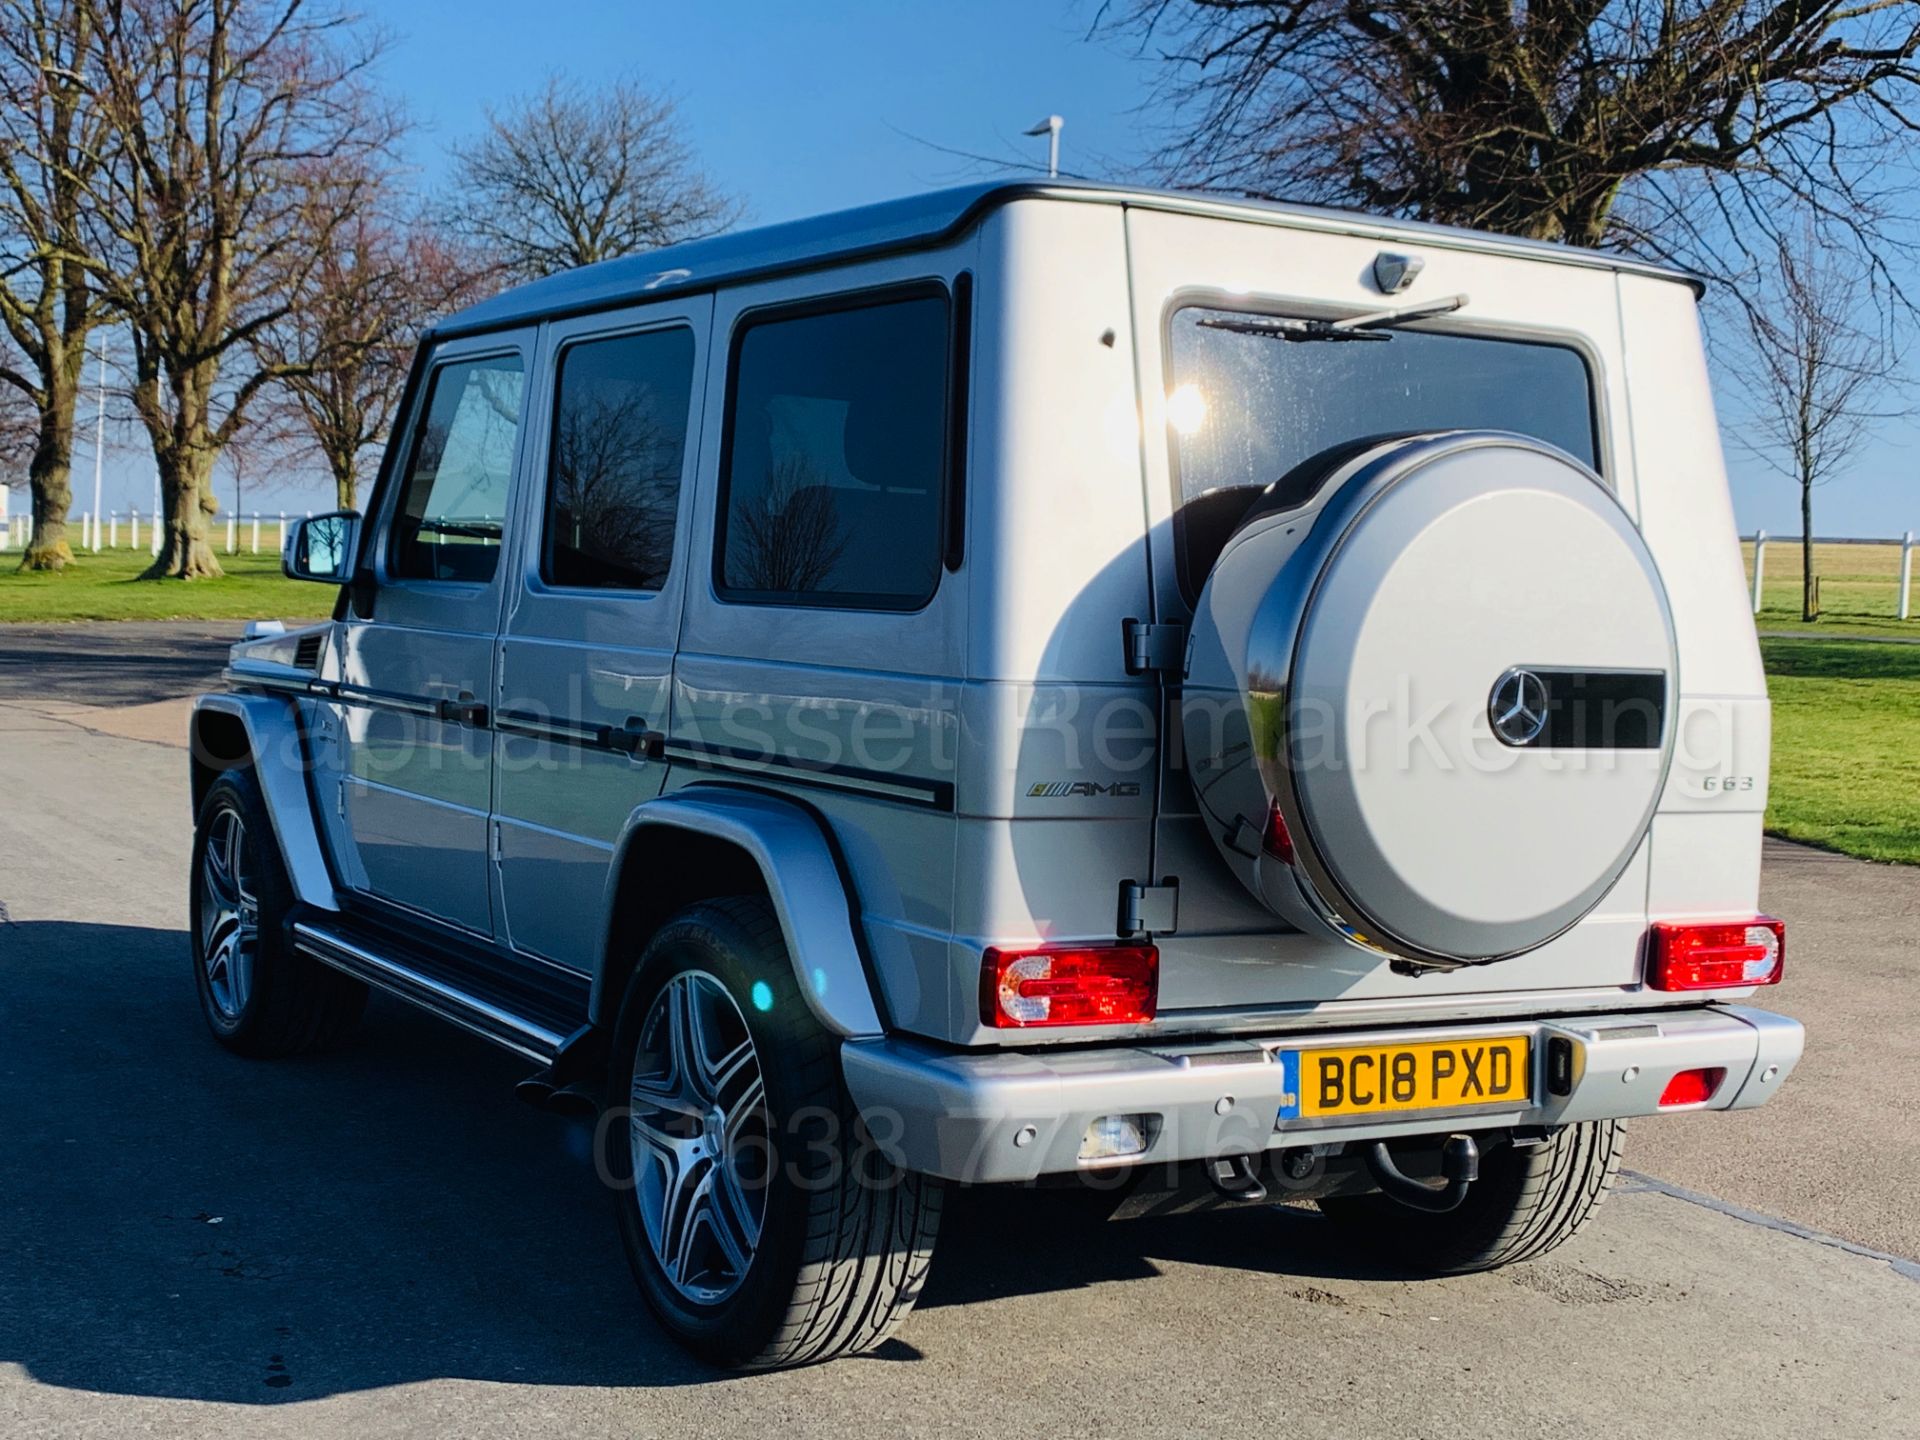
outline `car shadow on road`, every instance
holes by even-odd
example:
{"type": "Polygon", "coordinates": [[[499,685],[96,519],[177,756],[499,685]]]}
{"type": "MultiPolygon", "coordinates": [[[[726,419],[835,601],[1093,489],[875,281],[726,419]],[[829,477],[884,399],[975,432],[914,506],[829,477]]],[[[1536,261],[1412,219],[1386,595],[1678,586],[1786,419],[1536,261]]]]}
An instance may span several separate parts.
{"type": "MultiPolygon", "coordinates": [[[[270,1064],[232,1057],[207,1036],[194,996],[184,932],[67,923],[0,923],[0,1356],[44,1383],[94,1392],[272,1404],[446,1376],[545,1385],[678,1386],[720,1378],[669,1343],[650,1321],[630,1279],[591,1159],[591,1128],[529,1110],[511,1095],[525,1064],[400,1006],[376,1002],[357,1041],[341,1054],[270,1064]]],[[[981,1191],[958,1195],[923,1306],[927,1309],[1155,1276],[1164,1262],[1212,1264],[1301,1275],[1363,1274],[1326,1249],[1327,1227],[1312,1219],[1267,1212],[1206,1220],[1100,1224],[1077,1196],[981,1191]]],[[[889,1356],[912,1358],[911,1328],[889,1356]]]]}

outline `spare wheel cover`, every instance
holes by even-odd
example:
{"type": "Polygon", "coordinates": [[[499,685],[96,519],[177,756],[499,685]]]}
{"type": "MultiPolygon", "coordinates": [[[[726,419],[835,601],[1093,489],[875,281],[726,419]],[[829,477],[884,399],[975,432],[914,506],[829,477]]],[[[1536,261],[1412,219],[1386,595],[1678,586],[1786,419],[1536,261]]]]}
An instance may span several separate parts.
{"type": "MultiPolygon", "coordinates": [[[[1598,477],[1563,452],[1516,435],[1459,433],[1387,443],[1353,466],[1314,524],[1315,540],[1283,560],[1274,593],[1300,595],[1290,636],[1276,633],[1277,606],[1268,605],[1247,638],[1247,674],[1285,674],[1285,734],[1258,767],[1296,839],[1296,880],[1351,940],[1439,964],[1493,960],[1531,950],[1576,924],[1611,888],[1644,838],[1667,773],[1678,665],[1668,602],[1654,562],[1632,521],[1598,477]]],[[[1230,543],[1222,565],[1259,563],[1230,543]]]]}

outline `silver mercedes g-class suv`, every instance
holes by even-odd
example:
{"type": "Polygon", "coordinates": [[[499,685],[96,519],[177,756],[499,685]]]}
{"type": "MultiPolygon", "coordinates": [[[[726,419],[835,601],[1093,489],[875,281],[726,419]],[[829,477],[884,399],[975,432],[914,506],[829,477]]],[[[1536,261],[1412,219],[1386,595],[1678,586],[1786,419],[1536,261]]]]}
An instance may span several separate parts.
{"type": "Polygon", "coordinates": [[[1602,254],[1301,208],[1052,182],[991,184],[707,240],[530,283],[453,316],[426,335],[368,508],[294,526],[286,572],[340,588],[331,623],[243,642],[193,718],[193,950],[204,1017],[224,1045],[262,1057],[339,1043],[377,987],[527,1058],[531,1101],[591,1116],[627,1257],[660,1323],[699,1354],[729,1366],[780,1367],[874,1347],[906,1315],[926,1276],[947,1185],[1086,1179],[1128,1214],[1305,1201],[1358,1243],[1430,1273],[1483,1269],[1536,1257],[1585,1225],[1618,1167],[1624,1117],[1761,1105],[1799,1058],[1801,1026],[1742,1003],[1782,973],[1783,927],[1756,912],[1769,721],[1689,278],[1602,254]]]}

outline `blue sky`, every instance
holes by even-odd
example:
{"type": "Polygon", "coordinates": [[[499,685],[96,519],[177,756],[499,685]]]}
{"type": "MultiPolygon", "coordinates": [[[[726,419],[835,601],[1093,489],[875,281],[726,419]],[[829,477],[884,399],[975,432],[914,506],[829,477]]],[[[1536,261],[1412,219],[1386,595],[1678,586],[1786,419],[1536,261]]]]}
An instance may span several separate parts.
{"type": "MultiPolygon", "coordinates": [[[[387,0],[365,8],[394,38],[383,72],[420,124],[409,151],[425,185],[440,178],[445,146],[481,125],[483,109],[535,88],[552,69],[592,84],[625,73],[677,95],[688,134],[714,176],[745,199],[749,223],[780,220],[963,181],[989,171],[931,146],[1043,165],[1045,142],[1020,133],[1052,111],[1065,116],[1062,168],[1106,177],[1136,162],[1150,144],[1152,120],[1141,112],[1153,68],[1111,41],[1086,41],[1095,0],[977,0],[940,4],[916,0],[818,0],[812,5],[745,0],[689,6],[613,0],[387,0]]],[[[1920,428],[1888,423],[1852,474],[1821,490],[1816,501],[1816,533],[1878,536],[1920,526],[1920,428]]],[[[1740,528],[1797,533],[1797,493],[1793,485],[1729,447],[1740,528]]],[[[146,506],[152,466],[130,430],[107,458],[107,504],[146,506]]],[[[262,498],[268,508],[323,506],[327,487],[289,481],[262,498]]],[[[91,431],[76,453],[76,503],[91,504],[91,431]]],[[[222,472],[221,500],[231,503],[231,485],[222,472]]]]}

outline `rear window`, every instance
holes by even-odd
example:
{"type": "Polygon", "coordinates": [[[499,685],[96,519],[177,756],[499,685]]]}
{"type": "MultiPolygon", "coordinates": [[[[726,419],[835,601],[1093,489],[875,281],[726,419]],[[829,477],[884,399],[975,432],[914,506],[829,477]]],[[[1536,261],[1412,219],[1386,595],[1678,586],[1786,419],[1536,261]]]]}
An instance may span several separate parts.
{"type": "Polygon", "coordinates": [[[824,312],[754,320],[740,333],[735,350],[716,561],[718,588],[728,599],[765,603],[887,609],[916,609],[933,597],[943,564],[943,502],[948,442],[949,310],[945,291],[824,312]]]}
{"type": "Polygon", "coordinates": [[[1579,352],[1562,345],[1399,328],[1378,341],[1296,341],[1214,327],[1207,322],[1240,319],[1234,311],[1185,306],[1172,318],[1167,412],[1178,487],[1176,534],[1182,585],[1191,604],[1239,517],[1259,491],[1320,452],[1369,437],[1445,429],[1498,429],[1521,433],[1551,444],[1598,469],[1591,376],[1579,352]]]}

